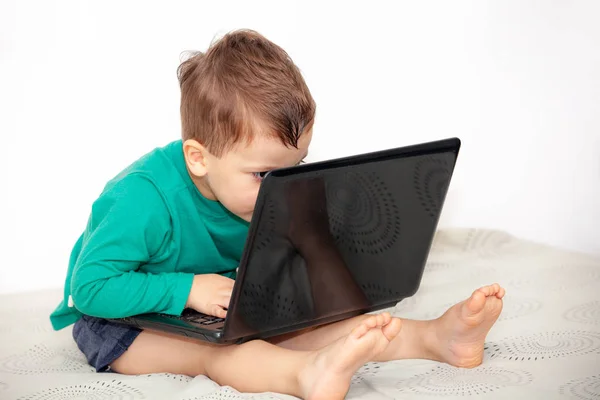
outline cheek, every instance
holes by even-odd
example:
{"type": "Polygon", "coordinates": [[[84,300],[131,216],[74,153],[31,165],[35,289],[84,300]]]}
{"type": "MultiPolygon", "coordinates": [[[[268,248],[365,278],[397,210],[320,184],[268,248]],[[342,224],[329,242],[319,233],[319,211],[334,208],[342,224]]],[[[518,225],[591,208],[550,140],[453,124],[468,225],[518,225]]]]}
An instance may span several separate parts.
{"type": "Polygon", "coordinates": [[[247,213],[253,213],[256,203],[260,186],[260,184],[257,180],[243,195],[244,203],[245,208],[247,213]]]}
{"type": "Polygon", "coordinates": [[[226,198],[223,198],[230,204],[224,204],[231,207],[230,210],[237,213],[251,213],[254,209],[259,189],[259,182],[253,178],[251,179],[246,179],[230,180],[230,184],[225,188],[225,194],[226,198]]]}
{"type": "Polygon", "coordinates": [[[249,209],[254,210],[255,207],[258,194],[258,190],[255,190],[249,194],[246,198],[246,203],[249,209]]]}
{"type": "Polygon", "coordinates": [[[244,208],[244,211],[248,212],[253,210],[257,199],[259,183],[257,182],[251,182],[251,183],[243,185],[243,187],[239,187],[236,196],[237,201],[240,206],[244,208]]]}

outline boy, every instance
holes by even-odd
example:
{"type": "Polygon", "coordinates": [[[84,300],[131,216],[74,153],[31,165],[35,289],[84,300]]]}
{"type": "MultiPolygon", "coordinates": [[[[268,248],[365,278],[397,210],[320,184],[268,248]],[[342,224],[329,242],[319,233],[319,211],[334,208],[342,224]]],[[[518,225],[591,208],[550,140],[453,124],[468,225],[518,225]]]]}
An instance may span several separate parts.
{"type": "Polygon", "coordinates": [[[475,367],[482,362],[485,336],[501,312],[504,290],[496,284],[476,290],[469,299],[450,308],[442,317],[431,321],[398,320],[386,313],[362,316],[264,341],[256,340],[237,346],[220,346],[161,333],[116,325],[103,320],[150,312],[179,315],[185,307],[224,318],[263,172],[297,164],[308,154],[316,105],[298,69],[283,50],[254,31],[233,31],[210,46],[205,54],[196,53],[178,68],[181,91],[182,139],[145,155],[109,182],[93,206],[86,229],[73,248],[64,290],[64,299],[50,317],[55,330],[74,324],[73,337],[90,364],[100,371],[110,370],[128,375],[167,372],[192,376],[203,375],[243,392],[279,392],[310,399],[342,399],[349,389],[351,377],[365,362],[415,358],[433,359],[462,367],[475,367]]]}

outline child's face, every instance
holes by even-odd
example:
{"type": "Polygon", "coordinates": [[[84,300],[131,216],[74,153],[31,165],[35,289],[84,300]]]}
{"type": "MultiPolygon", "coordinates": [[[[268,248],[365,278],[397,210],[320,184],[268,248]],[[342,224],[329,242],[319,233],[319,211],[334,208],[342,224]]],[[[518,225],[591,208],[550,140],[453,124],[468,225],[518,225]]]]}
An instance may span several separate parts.
{"type": "Polygon", "coordinates": [[[312,129],[303,133],[298,140],[298,148],[286,147],[279,139],[257,134],[249,144],[242,143],[235,147],[218,158],[207,152],[203,153],[204,167],[204,173],[194,179],[196,184],[203,195],[210,199],[219,201],[232,213],[247,221],[251,220],[262,178],[261,175],[270,170],[297,165],[307,156],[309,147],[312,137],[312,129]]]}

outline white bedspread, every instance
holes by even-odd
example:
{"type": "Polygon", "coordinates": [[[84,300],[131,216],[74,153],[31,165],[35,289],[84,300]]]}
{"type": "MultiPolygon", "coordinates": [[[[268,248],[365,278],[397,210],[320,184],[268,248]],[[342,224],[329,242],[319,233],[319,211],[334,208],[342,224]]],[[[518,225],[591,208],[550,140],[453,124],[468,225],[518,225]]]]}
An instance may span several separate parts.
{"type": "MultiPolygon", "coordinates": [[[[421,319],[437,317],[449,306],[465,298],[478,286],[495,282],[503,284],[507,289],[504,311],[488,337],[483,365],[474,369],[460,369],[432,361],[414,360],[366,365],[356,374],[347,399],[430,399],[442,396],[448,398],[521,399],[600,399],[600,259],[522,241],[502,232],[478,230],[447,230],[438,232],[420,288],[415,296],[400,303],[392,311],[396,316],[421,319]]],[[[71,328],[56,333],[51,330],[47,316],[60,299],[60,290],[0,296],[0,399],[44,400],[81,398],[148,399],[292,399],[292,397],[269,393],[254,395],[240,393],[228,387],[221,387],[204,377],[192,378],[178,375],[122,376],[115,374],[97,374],[87,364],[71,338],[71,328]]]]}

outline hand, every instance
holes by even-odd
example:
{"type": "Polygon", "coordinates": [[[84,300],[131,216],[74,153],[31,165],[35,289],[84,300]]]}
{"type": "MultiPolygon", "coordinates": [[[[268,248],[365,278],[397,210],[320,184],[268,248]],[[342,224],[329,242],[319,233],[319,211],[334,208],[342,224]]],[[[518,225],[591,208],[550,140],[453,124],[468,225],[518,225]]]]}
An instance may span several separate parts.
{"type": "Polygon", "coordinates": [[[191,308],[199,312],[221,318],[225,318],[226,314],[226,310],[229,304],[234,284],[234,280],[217,274],[203,274],[194,276],[192,287],[186,304],[186,308],[191,308]]]}

